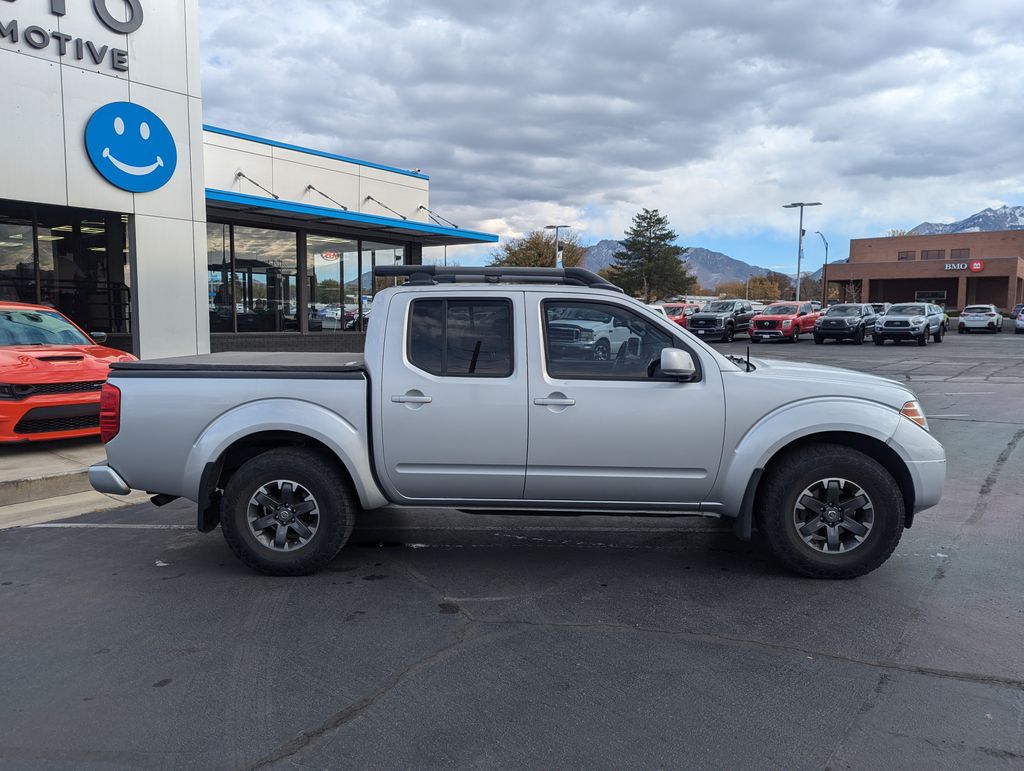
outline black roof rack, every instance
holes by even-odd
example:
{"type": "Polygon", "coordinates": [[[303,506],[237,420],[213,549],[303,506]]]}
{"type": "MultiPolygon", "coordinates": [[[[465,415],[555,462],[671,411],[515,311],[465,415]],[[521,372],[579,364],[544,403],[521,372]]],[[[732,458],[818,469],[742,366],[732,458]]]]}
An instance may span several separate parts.
{"type": "Polygon", "coordinates": [[[605,289],[620,292],[624,291],[592,271],[582,268],[503,267],[499,266],[475,267],[424,265],[375,266],[373,273],[375,277],[404,277],[410,285],[431,285],[441,283],[527,283],[560,284],[605,289]]]}

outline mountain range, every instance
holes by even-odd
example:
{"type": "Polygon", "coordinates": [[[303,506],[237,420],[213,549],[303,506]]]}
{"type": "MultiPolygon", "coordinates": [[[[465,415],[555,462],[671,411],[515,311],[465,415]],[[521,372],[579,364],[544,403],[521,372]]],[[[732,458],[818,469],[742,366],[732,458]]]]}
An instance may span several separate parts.
{"type": "MultiPolygon", "coordinates": [[[[712,288],[723,282],[734,281],[744,281],[751,276],[768,274],[768,269],[752,265],[722,253],[694,246],[683,257],[689,272],[696,277],[701,287],[712,288]]],[[[584,249],[584,267],[596,272],[612,264],[615,253],[622,249],[622,244],[614,240],[606,239],[584,249]]]]}
{"type": "Polygon", "coordinates": [[[1004,206],[997,209],[987,208],[962,220],[948,224],[925,222],[908,231],[907,235],[929,235],[1010,230],[1024,230],[1024,206],[1004,206]]]}

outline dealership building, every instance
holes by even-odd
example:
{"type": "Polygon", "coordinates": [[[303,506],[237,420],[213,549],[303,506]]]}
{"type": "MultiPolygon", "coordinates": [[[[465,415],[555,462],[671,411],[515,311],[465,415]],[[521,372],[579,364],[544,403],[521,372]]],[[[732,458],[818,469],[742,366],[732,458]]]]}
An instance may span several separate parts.
{"type": "Polygon", "coordinates": [[[430,209],[427,175],[203,124],[198,43],[198,0],[9,0],[0,4],[0,80],[5,86],[0,155],[0,300],[50,304],[88,331],[108,333],[110,342],[147,358],[236,349],[351,350],[361,347],[359,331],[382,284],[371,279],[374,265],[419,264],[424,246],[494,243],[498,236],[458,228],[430,209]]]}
{"type": "Polygon", "coordinates": [[[1024,231],[996,231],[857,239],[851,240],[848,263],[828,265],[827,278],[831,289],[837,289],[841,298],[866,302],[885,302],[928,301],[954,310],[970,304],[991,304],[1006,310],[1024,301],[1024,231]]]}

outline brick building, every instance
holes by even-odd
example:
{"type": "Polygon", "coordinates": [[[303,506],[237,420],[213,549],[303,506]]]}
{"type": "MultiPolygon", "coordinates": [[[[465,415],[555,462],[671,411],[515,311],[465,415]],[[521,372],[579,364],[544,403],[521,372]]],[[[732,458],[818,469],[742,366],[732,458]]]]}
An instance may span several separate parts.
{"type": "Polygon", "coordinates": [[[1024,300],[1024,231],[997,231],[932,235],[851,239],[849,262],[828,266],[828,281],[845,299],[872,302],[930,301],[955,310],[971,303],[992,304],[1007,310],[1024,300]]]}

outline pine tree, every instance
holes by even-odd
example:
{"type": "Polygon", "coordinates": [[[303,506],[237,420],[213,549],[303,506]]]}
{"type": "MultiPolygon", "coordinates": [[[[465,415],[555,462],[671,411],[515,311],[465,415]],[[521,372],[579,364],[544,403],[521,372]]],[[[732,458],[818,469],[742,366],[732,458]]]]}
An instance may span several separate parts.
{"type": "Polygon", "coordinates": [[[696,279],[688,273],[681,257],[688,250],[675,244],[677,234],[670,229],[668,219],[657,210],[645,209],[635,215],[622,243],[623,249],[615,254],[611,272],[615,282],[628,293],[639,297],[649,303],[658,298],[687,293],[697,285],[696,279]]]}

